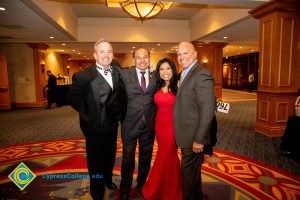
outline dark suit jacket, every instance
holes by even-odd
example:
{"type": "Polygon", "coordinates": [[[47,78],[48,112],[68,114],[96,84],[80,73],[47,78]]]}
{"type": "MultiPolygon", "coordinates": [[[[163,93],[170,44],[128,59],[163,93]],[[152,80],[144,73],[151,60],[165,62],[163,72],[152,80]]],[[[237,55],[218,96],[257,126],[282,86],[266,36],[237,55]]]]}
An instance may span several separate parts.
{"type": "Polygon", "coordinates": [[[68,93],[67,99],[72,107],[79,112],[80,120],[80,126],[83,132],[86,137],[92,136],[94,134],[98,133],[101,128],[123,120],[125,115],[126,107],[126,99],[124,87],[119,70],[119,69],[113,66],[113,72],[112,76],[113,82],[113,91],[102,75],[96,70],[96,65],[92,65],[83,71],[77,73],[73,75],[73,80],[72,85],[68,93]]]}
{"type": "Polygon", "coordinates": [[[46,88],[47,86],[49,90],[53,90],[54,91],[56,89],[57,85],[57,78],[52,74],[51,73],[48,79],[48,82],[46,86],[46,88]]]}
{"type": "Polygon", "coordinates": [[[176,98],[174,106],[174,126],[175,136],[176,142],[179,147],[186,148],[192,148],[193,142],[199,143],[204,145],[210,143],[210,135],[212,128],[212,121],[214,116],[215,106],[214,81],[212,76],[208,70],[198,63],[196,63],[190,70],[183,81],[180,85],[176,98]]]}
{"type": "Polygon", "coordinates": [[[127,97],[127,110],[125,119],[122,125],[122,135],[124,134],[128,135],[132,135],[136,134],[141,124],[141,120],[144,112],[145,116],[145,120],[147,125],[148,130],[150,131],[154,130],[154,123],[156,111],[156,107],[153,99],[154,93],[156,89],[156,76],[154,72],[149,72],[149,83],[144,94],[140,86],[135,66],[130,68],[121,70],[122,78],[125,86],[127,97]]]}

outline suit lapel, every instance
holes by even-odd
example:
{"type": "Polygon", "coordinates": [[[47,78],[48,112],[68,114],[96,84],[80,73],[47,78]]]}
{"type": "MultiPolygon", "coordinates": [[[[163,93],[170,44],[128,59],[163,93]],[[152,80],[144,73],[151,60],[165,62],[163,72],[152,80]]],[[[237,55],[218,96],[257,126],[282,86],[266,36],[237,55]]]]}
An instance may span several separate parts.
{"type": "Polygon", "coordinates": [[[117,70],[113,69],[113,73],[110,75],[112,75],[113,87],[113,91],[115,91],[116,90],[118,86],[118,82],[119,80],[117,74],[117,70]]]}
{"type": "Polygon", "coordinates": [[[153,84],[155,84],[154,74],[152,71],[151,73],[149,69],[148,73],[149,71],[148,75],[149,73],[149,77],[148,81],[149,79],[148,88],[147,86],[146,91],[147,91],[151,88],[153,84]]]}
{"type": "Polygon", "coordinates": [[[183,81],[182,80],[182,84],[181,82],[178,90],[177,96],[179,96],[181,92],[184,88],[185,85],[187,81],[190,77],[191,75],[198,65],[198,62],[196,62],[192,67],[188,73],[185,77],[183,81]]]}
{"type": "Polygon", "coordinates": [[[134,81],[136,84],[136,88],[137,86],[142,94],[143,92],[143,91],[141,87],[140,88],[140,84],[138,78],[136,67],[133,67],[133,71],[132,69],[131,73],[132,71],[131,76],[135,81],[134,81]]]}

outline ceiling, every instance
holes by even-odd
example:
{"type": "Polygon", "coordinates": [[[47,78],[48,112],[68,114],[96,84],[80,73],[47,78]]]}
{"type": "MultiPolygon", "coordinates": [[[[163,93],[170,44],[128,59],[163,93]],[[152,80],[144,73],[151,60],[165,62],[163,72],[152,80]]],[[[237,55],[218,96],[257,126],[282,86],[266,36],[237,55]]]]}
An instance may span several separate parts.
{"type": "MultiPolygon", "coordinates": [[[[55,23],[51,23],[50,17],[46,15],[30,0],[0,0],[0,7],[4,7],[6,11],[0,11],[0,43],[20,43],[39,42],[49,45],[49,49],[58,52],[71,55],[71,59],[93,59],[92,55],[93,43],[87,42],[82,42],[78,41],[55,23]],[[50,39],[49,35],[53,36],[56,39],[50,39]]],[[[258,37],[259,21],[249,16],[212,33],[199,38],[199,41],[207,43],[210,42],[227,42],[228,44],[224,49],[224,56],[229,56],[258,51],[258,37]],[[222,38],[227,35],[227,39],[222,38]]],[[[203,9],[234,8],[245,8],[252,9],[269,0],[181,0],[175,2],[170,9],[162,11],[156,18],[163,19],[189,20],[203,9]]],[[[123,12],[121,8],[108,8],[104,0],[48,0],[55,2],[65,2],[69,4],[77,17],[94,17],[117,18],[129,18],[130,16],[123,12]]],[[[128,53],[138,47],[142,46],[150,50],[155,53],[176,52],[176,43],[131,43],[119,42],[113,43],[114,53],[128,53]]]]}

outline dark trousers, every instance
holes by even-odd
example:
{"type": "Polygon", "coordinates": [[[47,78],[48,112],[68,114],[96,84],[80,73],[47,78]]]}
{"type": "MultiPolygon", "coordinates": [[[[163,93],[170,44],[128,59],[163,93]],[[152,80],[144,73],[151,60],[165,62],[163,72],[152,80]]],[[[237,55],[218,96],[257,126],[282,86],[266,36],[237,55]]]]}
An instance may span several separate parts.
{"type": "Polygon", "coordinates": [[[122,163],[121,170],[121,177],[120,192],[124,194],[129,194],[131,188],[135,166],[135,153],[137,142],[138,140],[139,145],[138,172],[137,181],[138,187],[142,187],[145,183],[150,169],[152,154],[153,149],[154,137],[155,136],[153,131],[148,131],[145,125],[143,124],[136,135],[132,136],[122,135],[123,151],[122,163]]]}
{"type": "Polygon", "coordinates": [[[181,148],[182,158],[181,164],[182,182],[182,194],[183,200],[202,200],[203,196],[202,191],[201,170],[201,166],[204,160],[204,156],[203,153],[194,153],[191,148],[181,148]]]}
{"type": "Polygon", "coordinates": [[[105,192],[105,187],[104,183],[109,183],[112,181],[113,169],[115,162],[116,151],[117,145],[117,130],[118,124],[113,125],[108,127],[101,128],[98,133],[93,134],[93,136],[88,136],[86,139],[87,164],[90,177],[90,193],[94,200],[102,200],[105,192]]]}
{"type": "Polygon", "coordinates": [[[51,108],[52,103],[56,102],[56,90],[54,89],[48,89],[47,92],[47,98],[48,104],[48,108],[51,108]]]}

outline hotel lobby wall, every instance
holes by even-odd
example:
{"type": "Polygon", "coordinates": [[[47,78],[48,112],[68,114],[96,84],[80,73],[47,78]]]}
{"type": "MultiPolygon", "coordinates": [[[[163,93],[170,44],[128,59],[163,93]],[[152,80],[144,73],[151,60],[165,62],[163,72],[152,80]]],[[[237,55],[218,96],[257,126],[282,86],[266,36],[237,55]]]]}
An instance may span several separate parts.
{"type": "Polygon", "coordinates": [[[47,81],[48,79],[48,77],[46,73],[47,70],[49,70],[53,73],[51,74],[55,75],[57,78],[59,73],[63,75],[67,75],[65,74],[64,73],[64,68],[62,55],[59,53],[48,50],[46,50],[45,53],[45,76],[47,81]]]}
{"type": "Polygon", "coordinates": [[[142,23],[131,18],[105,18],[79,17],[78,20],[78,40],[84,42],[95,42],[100,38],[104,38],[111,42],[159,42],[163,41],[167,43],[170,42],[190,41],[190,25],[188,20],[176,20],[154,19],[147,21],[142,23]]]}
{"type": "Polygon", "coordinates": [[[6,55],[7,59],[8,70],[9,88],[11,102],[12,104],[25,103],[31,103],[36,101],[35,79],[34,74],[34,70],[33,51],[30,47],[25,44],[6,44],[2,43],[0,46],[0,53],[6,55]]]}

